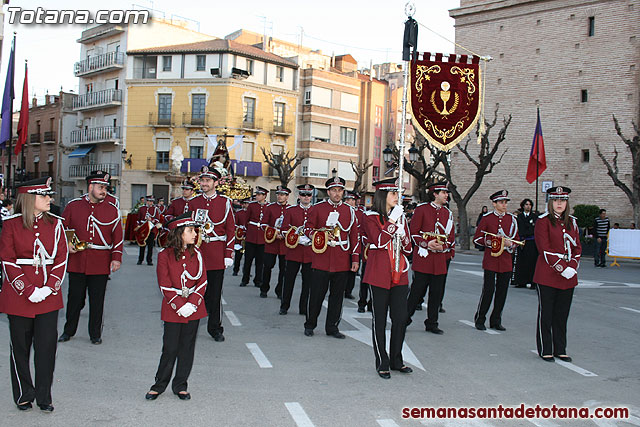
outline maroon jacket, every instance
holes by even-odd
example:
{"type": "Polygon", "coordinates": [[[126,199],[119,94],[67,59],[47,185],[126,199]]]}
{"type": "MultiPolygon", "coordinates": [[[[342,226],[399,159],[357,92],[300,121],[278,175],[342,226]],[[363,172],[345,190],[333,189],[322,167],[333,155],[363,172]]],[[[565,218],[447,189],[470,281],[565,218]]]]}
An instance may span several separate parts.
{"type": "MultiPolygon", "coordinates": [[[[265,225],[263,228],[263,235],[266,226],[275,227],[276,222],[280,217],[284,217],[285,210],[289,205],[287,204],[281,205],[277,203],[270,203],[264,210],[263,224],[265,225]]],[[[281,255],[285,255],[287,249],[284,240],[277,237],[272,243],[265,243],[265,253],[281,255]]]]}
{"type": "Polygon", "coordinates": [[[491,246],[492,238],[481,231],[485,231],[497,235],[502,235],[514,240],[519,240],[516,217],[508,212],[502,215],[498,215],[496,211],[487,213],[483,216],[476,230],[474,237],[474,243],[482,246],[486,246],[489,250],[484,250],[483,269],[498,273],[509,272],[513,270],[512,255],[513,249],[505,248],[502,254],[497,257],[493,257],[490,250],[491,246]]]}
{"type": "MultiPolygon", "coordinates": [[[[291,226],[298,227],[304,227],[313,208],[310,204],[305,210],[300,204],[287,207],[284,218],[282,228],[283,233],[285,233],[289,230],[291,226]]],[[[286,257],[287,260],[303,263],[311,263],[314,255],[310,243],[307,245],[300,244],[294,249],[287,248],[286,257]]]]}
{"type": "Polygon", "coordinates": [[[247,234],[246,238],[246,242],[260,245],[265,244],[264,237],[264,230],[261,225],[263,222],[267,203],[261,204],[255,201],[253,201],[248,205],[246,221],[245,225],[247,234]]]}
{"type": "Polygon", "coordinates": [[[321,254],[314,253],[312,264],[312,268],[330,272],[339,272],[350,271],[352,262],[359,262],[360,250],[360,245],[358,237],[358,229],[356,216],[353,208],[341,201],[337,206],[330,201],[324,201],[314,205],[305,228],[305,235],[313,240],[313,233],[317,230],[325,228],[328,217],[331,212],[339,212],[338,222],[340,229],[340,243],[334,246],[328,245],[325,252],[321,254]]]}
{"type": "Polygon", "coordinates": [[[113,202],[105,200],[97,203],[92,203],[87,195],[82,196],[69,202],[65,208],[63,213],[65,229],[74,229],[79,240],[90,243],[89,248],[74,254],[69,254],[68,267],[69,272],[91,275],[101,275],[110,274],[110,261],[118,261],[122,263],[124,234],[119,210],[113,202]]]}
{"type": "Polygon", "coordinates": [[[158,255],[157,276],[158,284],[163,295],[163,301],[161,309],[161,320],[176,323],[187,323],[188,321],[200,319],[207,316],[204,300],[204,296],[207,285],[207,277],[201,252],[197,249],[193,255],[185,250],[180,260],[176,260],[173,248],[165,248],[158,255]],[[188,302],[193,304],[197,307],[197,311],[187,318],[178,315],[177,311],[188,302]],[[189,295],[185,298],[182,293],[182,286],[183,282],[189,295]]]}
{"type": "Polygon", "coordinates": [[[17,214],[4,219],[2,232],[0,236],[0,258],[3,268],[3,286],[0,295],[0,312],[25,317],[33,318],[39,314],[48,313],[63,308],[63,299],[60,290],[66,271],[68,250],[67,242],[61,217],[53,216],[53,222],[49,223],[40,218],[36,218],[32,230],[25,229],[22,222],[22,214],[17,214]],[[45,286],[51,287],[52,293],[43,302],[33,303],[27,299],[36,289],[45,286]],[[33,266],[34,259],[44,260],[43,265],[33,266]]]}
{"type": "Polygon", "coordinates": [[[405,267],[398,284],[392,283],[392,268],[391,259],[389,255],[389,248],[393,249],[393,235],[397,229],[396,225],[391,223],[387,220],[383,222],[381,217],[376,211],[367,211],[365,215],[363,226],[363,230],[369,244],[367,265],[364,277],[363,282],[371,285],[386,289],[397,286],[408,285],[408,275],[409,263],[407,257],[411,252],[411,242],[409,236],[409,229],[406,223],[404,224],[405,232],[405,236],[402,240],[402,255],[405,267]]]}
{"type": "Polygon", "coordinates": [[[455,234],[453,216],[450,210],[446,207],[440,207],[436,204],[432,202],[418,205],[411,220],[410,224],[411,236],[414,243],[413,265],[412,266],[413,271],[429,274],[438,275],[442,275],[447,273],[446,261],[451,257],[451,252],[455,246],[455,234]],[[427,249],[429,241],[437,239],[429,236],[426,240],[422,237],[424,232],[432,232],[447,236],[446,242],[443,243],[443,251],[434,251],[427,249]],[[418,255],[419,248],[424,248],[428,250],[428,255],[425,257],[418,255]]]}
{"type": "Polygon", "coordinates": [[[552,225],[547,213],[538,217],[534,230],[535,240],[539,253],[536,265],[533,282],[560,289],[570,289],[578,285],[577,273],[571,279],[567,279],[560,274],[569,266],[578,271],[581,254],[581,246],[578,228],[575,217],[571,216],[572,229],[567,231],[562,223],[552,225]]]}
{"type": "Polygon", "coordinates": [[[228,197],[216,193],[210,198],[203,194],[191,200],[187,203],[187,210],[196,212],[199,209],[207,210],[208,214],[209,220],[213,225],[213,231],[206,236],[211,241],[207,242],[204,239],[200,247],[205,263],[206,270],[225,270],[224,258],[233,258],[234,245],[235,239],[235,221],[231,201],[228,197]]]}
{"type": "Polygon", "coordinates": [[[180,197],[175,199],[171,202],[164,215],[165,222],[167,222],[173,218],[178,216],[186,212],[186,207],[188,202],[194,198],[188,199],[183,198],[185,197],[180,197]]]}
{"type": "Polygon", "coordinates": [[[140,208],[138,212],[138,225],[143,224],[146,220],[151,221],[154,225],[160,222],[161,218],[160,213],[155,205],[149,207],[145,205],[140,208]]]}

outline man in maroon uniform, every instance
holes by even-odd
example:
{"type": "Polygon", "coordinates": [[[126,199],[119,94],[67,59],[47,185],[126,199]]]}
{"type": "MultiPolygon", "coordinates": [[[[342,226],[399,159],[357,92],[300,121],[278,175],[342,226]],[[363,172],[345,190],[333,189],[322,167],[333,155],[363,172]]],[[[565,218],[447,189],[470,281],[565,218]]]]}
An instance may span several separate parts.
{"type": "Polygon", "coordinates": [[[411,236],[414,243],[413,264],[414,277],[407,302],[408,318],[407,323],[411,324],[411,318],[415,312],[418,303],[428,289],[427,317],[424,323],[426,331],[436,334],[444,334],[438,326],[438,317],[447,271],[447,262],[450,250],[455,246],[455,235],[453,217],[451,212],[445,205],[448,199],[447,182],[431,184],[428,188],[428,192],[433,201],[429,203],[421,203],[415,210],[410,223],[411,236]]]}
{"type": "MultiPolygon", "coordinates": [[[[357,199],[360,197],[357,193],[349,191],[345,191],[344,202],[353,208],[355,213],[358,224],[358,233],[360,241],[362,242],[363,233],[362,232],[362,227],[364,215],[364,212],[357,207],[357,199]]],[[[345,289],[345,298],[350,299],[355,299],[352,293],[355,285],[356,272],[349,271],[348,274],[347,283],[345,289]]]]}
{"type": "Polygon", "coordinates": [[[338,330],[348,271],[357,271],[359,264],[360,248],[358,234],[357,220],[353,209],[342,201],[345,185],[345,179],[337,176],[325,182],[330,200],[315,204],[305,227],[305,234],[311,239],[315,254],[312,261],[312,282],[304,332],[305,336],[313,336],[317,322],[327,290],[330,289],[328,307],[325,325],[325,334],[342,339],[346,337],[338,330]]]}
{"type": "MultiPolygon", "coordinates": [[[[146,197],[146,206],[140,207],[138,214],[138,226],[144,225],[147,221],[151,223],[151,227],[155,227],[156,229],[160,229],[162,225],[160,220],[160,216],[156,207],[154,204],[155,200],[151,194],[146,197]]],[[[153,266],[153,249],[155,245],[155,239],[158,231],[152,229],[145,241],[145,245],[140,247],[137,265],[141,265],[144,258],[145,250],[146,248],[147,252],[146,260],[148,265],[153,266]]]]}
{"type": "Polygon", "coordinates": [[[255,194],[255,201],[251,202],[247,208],[246,221],[244,224],[246,228],[245,251],[245,259],[243,267],[243,275],[240,286],[245,286],[249,283],[251,265],[255,259],[255,267],[254,286],[261,287],[265,241],[264,240],[264,231],[262,227],[262,223],[264,219],[266,205],[266,196],[269,192],[264,188],[256,185],[255,194]]]}
{"type": "Polygon", "coordinates": [[[290,243],[287,248],[286,259],[285,278],[279,315],[286,315],[289,309],[296,277],[302,266],[302,288],[299,303],[299,314],[306,315],[308,305],[311,276],[311,265],[313,253],[311,246],[311,240],[303,234],[310,213],[312,209],[311,201],[315,187],[310,184],[302,184],[297,187],[299,194],[299,203],[286,209],[281,229],[285,236],[285,242],[290,243]],[[291,230],[292,226],[296,230],[291,230]]]}
{"type": "Polygon", "coordinates": [[[241,262],[243,256],[244,250],[243,244],[246,237],[246,233],[247,209],[249,204],[250,198],[242,199],[240,209],[235,211],[236,227],[236,240],[234,248],[235,250],[233,270],[233,276],[237,276],[239,273],[241,262]]]}
{"type": "Polygon", "coordinates": [[[88,193],[83,196],[68,203],[63,213],[65,228],[74,230],[79,241],[89,243],[86,250],[77,251],[74,245],[69,244],[69,287],[65,328],[59,339],[60,343],[67,341],[76,333],[80,314],[84,306],[87,291],[89,295],[89,322],[88,329],[91,343],[98,344],[102,343],[103,309],[108,275],[120,269],[123,252],[123,229],[119,210],[116,205],[106,199],[110,176],[102,171],[88,176],[88,193]]]}
{"type": "Polygon", "coordinates": [[[265,210],[265,214],[263,219],[265,232],[265,236],[268,236],[275,231],[275,240],[269,243],[265,240],[263,272],[262,282],[260,290],[260,298],[266,298],[270,285],[271,273],[277,258],[279,267],[278,281],[275,290],[277,297],[281,299],[286,265],[286,247],[280,230],[282,226],[285,211],[288,206],[288,197],[292,190],[279,184],[276,188],[277,202],[268,204],[265,210]]]}
{"type": "Polygon", "coordinates": [[[205,295],[205,303],[209,316],[207,329],[210,335],[218,342],[224,341],[221,303],[224,269],[233,265],[233,252],[235,237],[235,221],[231,201],[228,197],[217,194],[216,187],[221,176],[217,170],[204,166],[199,177],[200,187],[204,193],[188,202],[186,210],[196,212],[196,218],[205,224],[201,230],[203,236],[200,250],[204,258],[208,284],[205,295]]]}
{"type": "Polygon", "coordinates": [[[156,208],[158,212],[158,214],[162,217],[164,217],[167,207],[165,204],[164,198],[163,197],[159,197],[157,203],[156,208]]]}
{"type": "Polygon", "coordinates": [[[492,313],[490,317],[490,328],[502,331],[506,330],[501,323],[501,315],[506,299],[509,281],[513,270],[512,255],[514,243],[518,238],[518,230],[516,217],[507,211],[508,197],[508,191],[502,190],[491,195],[491,199],[494,209],[483,216],[475,232],[474,243],[487,248],[484,252],[483,262],[484,276],[483,289],[474,319],[476,328],[480,330],[486,330],[485,320],[495,292],[495,298],[492,313]]]}

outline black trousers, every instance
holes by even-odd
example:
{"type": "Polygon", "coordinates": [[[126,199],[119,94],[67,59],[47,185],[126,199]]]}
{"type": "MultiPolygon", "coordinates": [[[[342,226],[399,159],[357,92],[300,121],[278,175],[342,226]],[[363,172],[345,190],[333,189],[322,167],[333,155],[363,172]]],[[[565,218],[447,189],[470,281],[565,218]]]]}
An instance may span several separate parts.
{"type": "Polygon", "coordinates": [[[351,295],[355,286],[356,276],[356,272],[349,271],[348,273],[346,286],[345,287],[345,296],[347,295],[351,295]]]}
{"type": "Polygon", "coordinates": [[[205,301],[205,305],[208,315],[208,320],[207,329],[209,334],[213,337],[224,332],[224,329],[222,325],[222,302],[221,304],[224,272],[226,270],[223,269],[219,270],[207,270],[207,286],[204,297],[205,301]]]}
{"type": "Polygon", "coordinates": [[[243,270],[242,284],[249,284],[251,265],[255,259],[255,269],[254,284],[256,287],[260,287],[263,274],[264,244],[260,245],[248,242],[245,242],[245,258],[243,270]]]}
{"type": "Polygon", "coordinates": [[[445,275],[443,284],[441,297],[440,304],[440,309],[442,306],[442,304],[445,292],[447,276],[448,276],[449,268],[451,262],[451,258],[450,258],[446,260],[447,274],[446,272],[445,275]]]}
{"type": "Polygon", "coordinates": [[[281,304],[281,309],[287,310],[289,309],[296,278],[299,270],[302,268],[302,288],[299,303],[299,314],[306,314],[309,298],[309,294],[311,278],[311,262],[307,263],[302,263],[295,261],[288,260],[286,263],[284,287],[283,288],[281,304]]]}
{"type": "Polygon", "coordinates": [[[325,296],[329,289],[328,307],[325,324],[325,332],[330,335],[339,331],[338,326],[340,322],[345,288],[347,277],[347,271],[341,272],[330,272],[316,269],[312,269],[310,295],[305,324],[304,325],[305,329],[315,329],[325,296]]]}
{"type": "Polygon", "coordinates": [[[235,250],[234,258],[233,273],[236,276],[239,272],[243,255],[244,250],[235,250]]]}
{"type": "Polygon", "coordinates": [[[536,246],[535,241],[526,239],[524,247],[518,248],[518,255],[516,259],[515,280],[515,284],[518,286],[525,286],[528,284],[533,283],[533,278],[535,270],[535,266],[537,261],[538,253],[536,246]]]}
{"type": "Polygon", "coordinates": [[[260,291],[266,293],[270,290],[270,283],[271,275],[277,259],[279,268],[278,281],[275,290],[276,295],[280,297],[282,294],[282,290],[285,278],[286,262],[285,255],[280,255],[268,253],[264,253],[264,259],[262,281],[260,291]]]}
{"type": "Polygon", "coordinates": [[[142,263],[143,259],[144,259],[145,249],[147,249],[147,253],[146,260],[148,264],[153,263],[153,249],[155,245],[155,234],[151,232],[145,241],[146,245],[140,247],[139,252],[138,263],[142,263]]]}
{"type": "Polygon", "coordinates": [[[476,323],[484,324],[486,319],[486,315],[493,299],[493,310],[490,317],[490,326],[496,326],[501,324],[501,315],[506,299],[511,272],[498,273],[484,269],[484,280],[482,292],[476,313],[474,319],[476,323]],[[493,298],[495,292],[495,300],[493,298]]]}
{"type": "Polygon", "coordinates": [[[51,393],[57,346],[57,328],[58,310],[38,315],[33,318],[12,315],[8,315],[10,334],[10,371],[13,395],[13,399],[16,404],[20,403],[37,401],[39,405],[48,405],[52,403],[51,393]],[[35,388],[32,381],[29,363],[30,357],[30,352],[32,345],[34,349],[35,381],[35,388]]]}
{"type": "Polygon", "coordinates": [[[164,328],[162,352],[157,372],[155,378],[155,383],[150,389],[159,393],[163,393],[169,383],[177,359],[177,364],[172,384],[172,391],[176,394],[187,389],[187,380],[192,368],[194,357],[195,347],[199,323],[199,319],[183,323],[164,322],[164,328]]]}
{"type": "Polygon", "coordinates": [[[426,328],[431,329],[438,326],[439,309],[441,304],[444,285],[446,278],[446,274],[438,275],[429,274],[418,272],[414,272],[414,277],[407,301],[407,318],[410,319],[415,312],[420,299],[423,298],[428,289],[427,310],[427,316],[424,323],[426,328]]]}
{"type": "Polygon", "coordinates": [[[408,286],[404,285],[386,289],[375,286],[370,286],[372,303],[372,329],[373,347],[376,364],[377,371],[387,371],[390,369],[399,369],[403,367],[402,349],[406,330],[407,312],[407,300],[408,286]],[[391,332],[389,354],[386,350],[386,339],[385,332],[387,315],[388,311],[391,319],[391,332]]]}
{"type": "Polygon", "coordinates": [[[88,332],[90,338],[96,339],[101,337],[103,324],[103,311],[108,275],[86,275],[82,273],[77,273],[69,272],[69,286],[66,317],[66,322],[64,326],[63,332],[70,336],[74,336],[77,330],[80,314],[85,305],[86,294],[89,293],[89,315],[88,332]]]}
{"type": "Polygon", "coordinates": [[[555,355],[566,355],[566,336],[567,322],[574,291],[574,288],[563,290],[543,285],[537,285],[539,301],[536,335],[537,350],[540,356],[555,355]]]}
{"type": "Polygon", "coordinates": [[[369,308],[371,306],[371,302],[368,295],[369,293],[369,285],[363,282],[364,275],[365,275],[366,268],[367,262],[362,262],[361,272],[360,279],[360,285],[359,294],[358,307],[364,309],[368,304],[369,308]]]}
{"type": "Polygon", "coordinates": [[[596,266],[605,265],[606,261],[607,238],[601,238],[601,242],[599,244],[596,238],[595,243],[595,249],[594,262],[596,266]]]}

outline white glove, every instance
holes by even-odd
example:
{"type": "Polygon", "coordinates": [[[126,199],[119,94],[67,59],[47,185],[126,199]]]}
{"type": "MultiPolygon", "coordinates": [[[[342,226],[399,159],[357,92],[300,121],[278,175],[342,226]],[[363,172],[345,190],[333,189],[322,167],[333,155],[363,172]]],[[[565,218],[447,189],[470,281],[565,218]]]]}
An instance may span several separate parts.
{"type": "Polygon", "coordinates": [[[235,244],[234,246],[234,250],[240,250],[242,249],[242,245],[240,244],[235,244]]]}
{"type": "Polygon", "coordinates": [[[339,217],[339,213],[337,212],[331,212],[328,217],[326,221],[326,227],[331,227],[335,226],[338,222],[339,217]]]}
{"type": "Polygon", "coordinates": [[[186,318],[190,316],[197,311],[196,307],[191,303],[185,303],[177,312],[178,315],[186,318]]]}
{"type": "Polygon", "coordinates": [[[402,205],[399,204],[394,207],[389,215],[390,220],[395,222],[401,217],[403,213],[403,209],[402,205]]]}
{"type": "Polygon", "coordinates": [[[158,223],[154,226],[158,229],[162,228],[162,224],[160,223],[158,223]]]}
{"type": "Polygon", "coordinates": [[[422,257],[427,257],[428,255],[428,250],[426,248],[420,247],[419,247],[418,251],[418,255],[422,257]]]}
{"type": "Polygon", "coordinates": [[[47,298],[52,292],[51,288],[47,287],[49,286],[43,286],[45,287],[35,289],[28,299],[33,303],[37,303],[41,302],[47,298]]]}
{"type": "Polygon", "coordinates": [[[300,236],[298,240],[299,244],[306,246],[310,244],[311,243],[311,239],[306,236],[302,235],[304,236],[300,236]]]}
{"type": "Polygon", "coordinates": [[[225,269],[233,265],[234,264],[234,260],[231,258],[224,258],[225,269]]]}
{"type": "Polygon", "coordinates": [[[561,274],[564,278],[569,279],[573,278],[576,274],[577,273],[575,269],[571,267],[567,267],[561,274]]]}
{"type": "Polygon", "coordinates": [[[404,224],[398,224],[397,231],[396,229],[396,234],[397,234],[402,238],[406,236],[406,232],[404,226],[404,224]]]}

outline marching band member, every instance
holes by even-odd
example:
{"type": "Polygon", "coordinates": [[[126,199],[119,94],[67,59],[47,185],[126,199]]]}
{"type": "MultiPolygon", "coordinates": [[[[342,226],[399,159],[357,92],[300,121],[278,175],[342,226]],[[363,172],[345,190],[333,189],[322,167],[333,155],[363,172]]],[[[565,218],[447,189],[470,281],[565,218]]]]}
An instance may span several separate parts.
{"type": "Polygon", "coordinates": [[[376,188],[372,207],[365,215],[363,229],[369,243],[368,258],[368,266],[365,272],[364,282],[370,285],[372,302],[372,330],[373,346],[377,371],[380,377],[386,379],[390,379],[390,369],[405,373],[411,373],[412,369],[403,364],[402,349],[405,335],[407,315],[408,272],[409,266],[407,255],[411,253],[411,244],[406,219],[403,214],[402,205],[398,203],[397,178],[390,178],[373,183],[376,188]],[[396,263],[393,237],[398,234],[401,246],[399,271],[395,271],[396,263]],[[386,338],[385,334],[387,314],[389,312],[392,323],[389,354],[386,350],[386,338]]]}
{"type": "Polygon", "coordinates": [[[247,209],[249,204],[250,198],[241,199],[241,208],[235,212],[236,224],[236,240],[234,248],[235,249],[233,271],[233,276],[238,276],[244,251],[244,248],[246,236],[247,209]]]}
{"type": "Polygon", "coordinates": [[[264,188],[256,185],[255,192],[255,201],[249,203],[246,216],[246,222],[245,255],[245,259],[243,267],[243,275],[240,286],[245,286],[249,283],[251,264],[255,261],[255,267],[254,286],[261,287],[265,241],[264,240],[264,232],[262,225],[265,213],[266,204],[266,196],[269,192],[264,188]]]}
{"type": "MultiPolygon", "coordinates": [[[[358,226],[358,232],[359,238],[361,241],[362,231],[362,226],[364,214],[362,210],[358,209],[356,201],[359,196],[357,193],[349,191],[345,191],[344,202],[353,208],[356,215],[358,226]]],[[[349,271],[348,274],[347,284],[345,288],[345,298],[350,299],[355,299],[352,293],[355,286],[356,272],[349,271]]],[[[360,246],[363,248],[365,246],[360,246]]]]}
{"type": "Polygon", "coordinates": [[[312,240],[314,255],[312,261],[312,282],[306,318],[304,334],[309,337],[313,335],[326,293],[330,288],[328,307],[325,325],[326,334],[343,340],[346,336],[340,332],[338,327],[342,310],[342,306],[348,271],[357,271],[359,264],[360,247],[358,239],[357,221],[354,211],[350,206],[343,203],[342,199],[345,187],[345,180],[337,176],[326,181],[325,185],[329,195],[329,200],[316,204],[311,212],[305,228],[305,234],[312,240]]]}
{"type": "Polygon", "coordinates": [[[311,240],[303,234],[312,206],[311,201],[315,187],[309,183],[297,186],[300,202],[296,205],[287,207],[283,220],[282,229],[285,234],[285,244],[287,248],[285,274],[285,278],[279,314],[286,315],[290,306],[292,295],[297,274],[302,268],[302,286],[299,303],[299,313],[305,315],[308,306],[311,275],[311,264],[313,253],[311,246],[311,240]]]}
{"type": "Polygon", "coordinates": [[[152,266],[153,264],[153,249],[155,245],[155,239],[157,234],[157,230],[161,228],[160,216],[154,204],[155,200],[151,194],[146,197],[146,206],[141,207],[138,212],[138,226],[135,231],[138,233],[148,233],[144,239],[137,239],[140,247],[137,265],[141,265],[144,258],[145,250],[147,248],[147,255],[146,257],[147,265],[152,266]]]}
{"type": "Polygon", "coordinates": [[[195,187],[194,183],[189,180],[190,179],[185,179],[181,186],[182,192],[182,196],[172,200],[169,206],[164,214],[166,221],[169,221],[175,217],[181,215],[186,212],[186,206],[189,201],[195,197],[195,192],[194,194],[195,187]]]}
{"type": "Polygon", "coordinates": [[[0,237],[0,257],[3,269],[3,286],[0,295],[0,312],[8,314],[10,337],[10,372],[14,402],[21,411],[32,408],[32,403],[35,399],[40,409],[46,412],[53,411],[51,392],[55,362],[58,312],[63,306],[61,287],[65,275],[68,253],[62,218],[50,215],[51,178],[46,177],[20,184],[17,189],[16,214],[5,219],[0,237]],[[34,353],[36,387],[32,382],[29,364],[30,350],[33,345],[34,353]]]}
{"type": "Polygon", "coordinates": [[[88,192],[84,196],[69,202],[63,212],[64,222],[67,229],[73,229],[78,240],[86,245],[86,249],[69,242],[69,286],[65,326],[58,342],[66,342],[76,333],[80,314],[84,306],[87,291],[89,295],[89,317],[88,330],[91,344],[102,344],[103,311],[108,275],[120,269],[123,252],[123,229],[119,209],[114,203],[106,199],[110,175],[102,171],[87,176],[88,192]]]}
{"type": "Polygon", "coordinates": [[[224,270],[233,264],[233,251],[235,239],[235,220],[230,198],[216,193],[216,187],[221,177],[220,172],[204,165],[198,178],[203,194],[188,202],[187,210],[196,212],[196,219],[206,223],[200,230],[202,237],[202,243],[200,249],[204,257],[208,284],[205,296],[205,303],[209,316],[207,330],[216,342],[221,342],[225,340],[223,333],[221,304],[224,270]]]}
{"type": "Polygon", "coordinates": [[[420,300],[428,290],[427,315],[425,322],[425,331],[437,334],[444,334],[438,325],[439,310],[441,303],[448,267],[448,260],[450,251],[455,245],[455,232],[452,212],[445,205],[449,196],[446,182],[432,184],[428,188],[428,192],[433,202],[418,204],[410,223],[411,236],[414,243],[413,264],[414,277],[407,302],[408,318],[407,324],[411,324],[411,319],[420,300]]]}
{"type": "Polygon", "coordinates": [[[202,253],[194,246],[198,235],[194,228],[196,224],[191,211],[169,220],[167,226],[170,230],[168,247],[162,250],[158,255],[157,278],[163,297],[161,312],[161,318],[164,323],[164,329],[162,353],[155,378],[155,382],[145,397],[148,400],[155,400],[168,386],[176,360],[177,365],[172,384],[172,391],[182,400],[187,400],[191,397],[187,389],[187,380],[192,368],[199,322],[207,313],[203,303],[207,282],[202,253]]]}
{"type": "MultiPolygon", "coordinates": [[[[368,251],[368,245],[367,238],[364,232],[360,232],[360,236],[362,249],[360,258],[361,262],[360,277],[360,283],[358,305],[357,311],[360,313],[364,313],[366,308],[371,312],[371,301],[369,295],[369,285],[363,280],[366,270],[368,251]]],[[[364,221],[364,216],[367,211],[363,205],[358,205],[356,209],[356,215],[361,225],[364,221]]]]}
{"type": "Polygon", "coordinates": [[[569,188],[557,186],[546,190],[549,197],[547,212],[539,217],[535,225],[535,240],[539,253],[535,270],[534,281],[538,286],[539,305],[536,338],[538,355],[546,361],[554,361],[554,356],[563,361],[568,362],[572,360],[566,353],[566,327],[574,290],[578,283],[577,274],[582,250],[576,218],[569,214],[569,188]]]}
{"type": "Polygon", "coordinates": [[[167,209],[167,207],[165,204],[165,202],[163,197],[159,197],[157,203],[156,208],[158,212],[158,215],[163,219],[160,221],[164,223],[164,216],[167,209]]]}
{"type": "Polygon", "coordinates": [[[270,288],[271,273],[277,258],[279,267],[278,281],[275,290],[277,297],[281,299],[286,265],[286,247],[281,233],[281,229],[285,211],[288,206],[288,197],[292,190],[279,184],[276,188],[277,202],[268,204],[264,211],[263,225],[265,235],[264,258],[262,282],[260,289],[260,298],[267,298],[267,293],[270,288]]]}
{"type": "Polygon", "coordinates": [[[516,218],[512,214],[507,212],[508,196],[508,191],[502,190],[491,195],[490,199],[493,204],[494,210],[483,216],[475,232],[474,243],[487,248],[484,252],[483,262],[484,276],[483,288],[475,317],[475,327],[479,330],[486,330],[484,323],[495,292],[495,298],[493,302],[493,309],[490,319],[490,328],[501,331],[505,330],[501,322],[502,311],[505,303],[510,279],[512,272],[512,257],[513,247],[518,238],[518,230],[516,218]]]}

